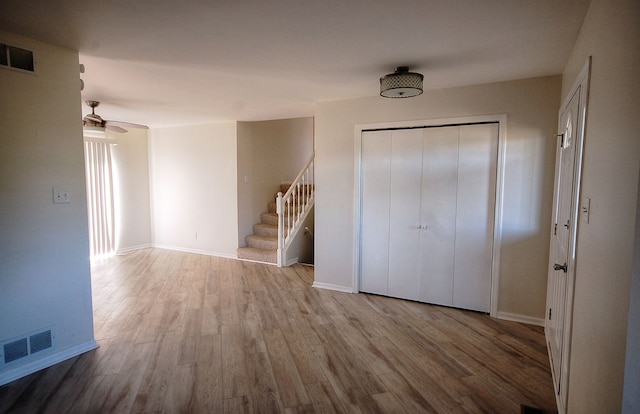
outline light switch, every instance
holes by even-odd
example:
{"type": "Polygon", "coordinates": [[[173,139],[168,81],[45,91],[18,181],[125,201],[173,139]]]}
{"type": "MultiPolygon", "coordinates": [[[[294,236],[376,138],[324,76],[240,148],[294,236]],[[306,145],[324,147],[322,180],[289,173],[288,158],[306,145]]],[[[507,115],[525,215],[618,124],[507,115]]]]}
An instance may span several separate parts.
{"type": "Polygon", "coordinates": [[[580,214],[581,212],[582,219],[584,222],[589,223],[590,213],[590,201],[591,201],[589,197],[584,197],[581,204],[580,209],[580,214]]]}
{"type": "Polygon", "coordinates": [[[64,188],[53,188],[53,202],[54,204],[65,203],[69,203],[71,202],[70,197],[70,193],[68,189],[64,188]]]}

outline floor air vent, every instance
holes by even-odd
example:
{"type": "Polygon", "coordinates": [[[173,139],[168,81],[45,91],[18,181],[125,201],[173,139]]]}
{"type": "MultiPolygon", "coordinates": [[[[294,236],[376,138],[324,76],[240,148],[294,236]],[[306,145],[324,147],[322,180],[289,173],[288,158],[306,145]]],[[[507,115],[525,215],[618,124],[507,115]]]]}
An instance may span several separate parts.
{"type": "Polygon", "coordinates": [[[4,341],[1,342],[0,353],[0,357],[3,363],[7,364],[26,357],[33,354],[53,347],[54,343],[53,327],[49,327],[31,332],[23,336],[4,341]]]}

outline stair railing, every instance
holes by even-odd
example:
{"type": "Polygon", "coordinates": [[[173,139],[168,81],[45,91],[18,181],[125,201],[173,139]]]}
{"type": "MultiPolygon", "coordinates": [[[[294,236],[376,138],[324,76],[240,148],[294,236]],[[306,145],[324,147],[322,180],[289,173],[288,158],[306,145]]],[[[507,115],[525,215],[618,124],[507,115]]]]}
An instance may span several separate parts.
{"type": "Polygon", "coordinates": [[[276,209],[278,216],[278,238],[277,261],[278,267],[287,266],[286,252],[305,219],[309,213],[314,202],[314,154],[312,154],[298,175],[294,180],[286,193],[278,192],[276,200],[276,209]]]}

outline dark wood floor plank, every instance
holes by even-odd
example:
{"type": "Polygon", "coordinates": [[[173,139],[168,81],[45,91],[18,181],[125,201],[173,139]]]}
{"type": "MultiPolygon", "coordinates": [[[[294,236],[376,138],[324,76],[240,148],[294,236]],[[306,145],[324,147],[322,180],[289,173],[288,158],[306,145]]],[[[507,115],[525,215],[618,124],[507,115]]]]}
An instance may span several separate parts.
{"type": "Polygon", "coordinates": [[[385,388],[396,397],[406,413],[436,413],[437,411],[421,394],[416,388],[421,387],[421,384],[412,385],[406,381],[402,375],[395,373],[384,374],[379,377],[385,388]]]}
{"type": "Polygon", "coordinates": [[[253,411],[259,413],[277,413],[283,411],[282,400],[278,391],[278,387],[268,355],[265,351],[248,354],[248,368],[247,375],[250,388],[250,399],[253,407],[253,411]]]}

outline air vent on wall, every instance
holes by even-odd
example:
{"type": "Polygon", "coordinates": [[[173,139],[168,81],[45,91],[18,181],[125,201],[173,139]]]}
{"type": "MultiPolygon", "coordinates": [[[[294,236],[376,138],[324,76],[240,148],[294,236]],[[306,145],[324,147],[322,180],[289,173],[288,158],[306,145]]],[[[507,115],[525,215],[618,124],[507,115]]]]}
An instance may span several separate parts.
{"type": "Polygon", "coordinates": [[[3,345],[4,357],[4,362],[5,364],[24,357],[28,356],[28,344],[26,338],[21,338],[17,340],[3,345]]]}
{"type": "Polygon", "coordinates": [[[9,45],[0,42],[0,66],[3,66],[26,71],[31,72],[35,71],[34,59],[32,51],[9,45]]]}
{"type": "Polygon", "coordinates": [[[53,332],[53,325],[24,335],[19,337],[0,342],[0,360],[5,364],[27,357],[33,354],[53,347],[55,338],[53,332]]]}

